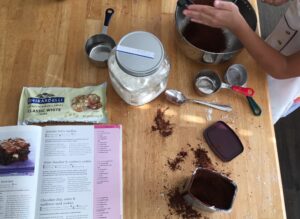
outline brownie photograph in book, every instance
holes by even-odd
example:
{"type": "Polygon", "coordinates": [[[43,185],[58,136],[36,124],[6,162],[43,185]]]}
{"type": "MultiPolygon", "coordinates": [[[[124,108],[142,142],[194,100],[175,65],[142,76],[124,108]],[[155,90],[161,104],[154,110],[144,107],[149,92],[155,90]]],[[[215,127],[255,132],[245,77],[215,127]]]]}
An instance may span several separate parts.
{"type": "Polygon", "coordinates": [[[3,138],[0,135],[0,176],[15,175],[32,175],[34,171],[34,157],[33,148],[28,140],[21,137],[11,137],[7,138],[7,137],[3,138]]]}

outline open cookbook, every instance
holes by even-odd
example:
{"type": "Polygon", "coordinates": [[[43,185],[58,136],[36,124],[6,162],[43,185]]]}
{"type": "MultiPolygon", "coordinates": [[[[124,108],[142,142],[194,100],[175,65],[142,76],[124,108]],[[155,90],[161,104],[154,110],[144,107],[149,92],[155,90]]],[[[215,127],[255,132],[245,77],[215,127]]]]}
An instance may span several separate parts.
{"type": "Polygon", "coordinates": [[[120,125],[86,125],[84,126],[14,126],[0,127],[0,218],[7,219],[88,219],[98,218],[105,219],[122,218],[122,129],[120,125]]]}

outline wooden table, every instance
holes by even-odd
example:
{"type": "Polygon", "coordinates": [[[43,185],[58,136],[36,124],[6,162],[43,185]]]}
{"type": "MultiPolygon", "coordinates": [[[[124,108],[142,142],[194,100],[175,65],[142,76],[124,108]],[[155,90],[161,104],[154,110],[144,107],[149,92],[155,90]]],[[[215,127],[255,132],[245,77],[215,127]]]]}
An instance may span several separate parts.
{"type": "MultiPolygon", "coordinates": [[[[199,145],[206,149],[217,170],[231,173],[230,177],[238,184],[238,192],[231,214],[218,213],[204,214],[210,218],[285,218],[285,209],[274,132],[271,122],[266,77],[245,50],[229,62],[216,66],[197,64],[185,58],[177,48],[174,41],[175,27],[174,20],[175,0],[110,0],[0,0],[0,75],[1,79],[0,90],[0,125],[16,125],[20,93],[23,86],[62,86],[79,87],[99,84],[108,80],[108,109],[110,123],[119,123],[123,125],[123,146],[124,218],[128,219],[165,218],[169,217],[167,193],[168,189],[177,185],[190,176],[195,167],[191,150],[181,166],[181,170],[171,171],[167,164],[168,158],[173,159],[181,149],[189,150],[188,143],[195,149],[199,145]],[[128,32],[142,30],[152,32],[160,38],[171,61],[171,69],[168,87],[179,89],[192,98],[199,98],[192,87],[192,81],[198,70],[209,68],[219,71],[221,75],[230,64],[240,63],[246,66],[249,74],[249,85],[256,90],[255,99],[262,106],[263,114],[259,117],[253,116],[245,98],[227,90],[223,90],[214,95],[201,99],[229,104],[235,109],[230,114],[192,104],[187,104],[180,107],[168,103],[162,95],[154,101],[141,107],[135,107],[125,104],[113,90],[108,77],[108,69],[98,69],[88,61],[84,53],[84,43],[90,35],[100,32],[103,22],[104,12],[107,7],[113,7],[115,11],[108,33],[117,41],[128,32]],[[223,163],[210,151],[202,136],[203,130],[219,119],[229,124],[238,134],[245,147],[242,154],[229,163],[223,163]],[[174,133],[165,139],[151,129],[156,110],[168,108],[165,117],[174,125],[174,133]]],[[[251,1],[256,8],[256,0],[251,1]]],[[[171,218],[179,218],[174,214],[171,218]]]]}

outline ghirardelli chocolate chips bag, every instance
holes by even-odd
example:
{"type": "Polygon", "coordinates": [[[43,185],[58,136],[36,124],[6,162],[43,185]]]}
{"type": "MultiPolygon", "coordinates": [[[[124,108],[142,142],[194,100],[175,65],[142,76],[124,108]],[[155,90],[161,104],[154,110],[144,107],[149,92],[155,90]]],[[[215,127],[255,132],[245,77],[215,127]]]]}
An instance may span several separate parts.
{"type": "Polygon", "coordinates": [[[95,86],[88,86],[80,88],[56,87],[23,87],[19,105],[18,124],[46,123],[47,122],[76,122],[99,123],[107,123],[106,100],[106,88],[107,84],[105,83],[95,86]]]}

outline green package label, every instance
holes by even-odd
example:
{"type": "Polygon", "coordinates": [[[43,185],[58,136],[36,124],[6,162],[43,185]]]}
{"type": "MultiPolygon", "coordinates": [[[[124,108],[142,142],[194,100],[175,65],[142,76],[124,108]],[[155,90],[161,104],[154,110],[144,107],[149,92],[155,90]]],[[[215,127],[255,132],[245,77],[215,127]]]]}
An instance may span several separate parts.
{"type": "Polygon", "coordinates": [[[23,87],[19,105],[18,124],[26,124],[52,122],[77,122],[100,123],[107,123],[106,102],[106,89],[107,83],[96,86],[90,86],[79,88],[49,87],[23,87]]]}

